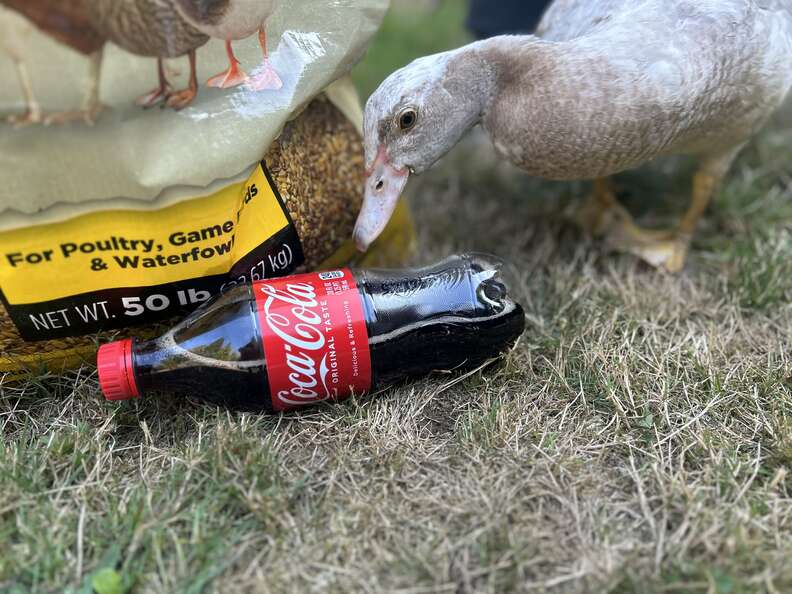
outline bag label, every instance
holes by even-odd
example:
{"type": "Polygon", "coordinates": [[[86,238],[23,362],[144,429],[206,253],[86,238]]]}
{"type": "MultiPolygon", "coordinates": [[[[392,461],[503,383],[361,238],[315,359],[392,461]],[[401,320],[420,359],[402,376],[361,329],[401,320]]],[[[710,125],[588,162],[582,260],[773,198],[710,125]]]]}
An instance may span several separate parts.
{"type": "Polygon", "coordinates": [[[191,310],[214,295],[235,284],[286,275],[304,262],[302,247],[292,221],[264,163],[259,164],[246,182],[234,184],[208,196],[184,201],[156,210],[121,210],[90,213],[66,221],[15,230],[0,233],[0,298],[23,338],[30,341],[75,336],[151,322],[191,310]]]}
{"type": "Polygon", "coordinates": [[[352,272],[348,269],[299,275],[283,279],[255,282],[254,287],[263,342],[269,386],[273,407],[277,411],[291,410],[327,400],[339,400],[368,391],[371,386],[371,362],[363,303],[352,272]]]}

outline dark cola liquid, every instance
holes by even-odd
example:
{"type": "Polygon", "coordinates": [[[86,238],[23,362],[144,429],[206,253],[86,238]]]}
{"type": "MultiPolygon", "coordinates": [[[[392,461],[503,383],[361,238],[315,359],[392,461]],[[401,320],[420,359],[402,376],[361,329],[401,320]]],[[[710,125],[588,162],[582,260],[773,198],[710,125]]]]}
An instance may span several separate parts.
{"type": "MultiPolygon", "coordinates": [[[[464,255],[452,257],[433,266],[405,271],[354,271],[366,320],[371,358],[373,386],[388,385],[404,378],[425,375],[436,370],[454,370],[477,365],[511,347],[524,330],[523,309],[509,297],[507,287],[502,278],[501,263],[488,256],[464,255]]],[[[216,298],[159,339],[135,344],[133,352],[135,377],[140,392],[161,391],[178,393],[241,409],[272,411],[263,344],[252,285],[241,285],[216,298]]]]}

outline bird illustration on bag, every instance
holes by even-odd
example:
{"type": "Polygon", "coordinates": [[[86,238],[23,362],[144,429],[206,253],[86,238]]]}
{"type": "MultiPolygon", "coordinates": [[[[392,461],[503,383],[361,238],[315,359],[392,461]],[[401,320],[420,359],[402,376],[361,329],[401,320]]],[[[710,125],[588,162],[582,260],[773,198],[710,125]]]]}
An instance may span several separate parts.
{"type": "Polygon", "coordinates": [[[279,90],[284,84],[270,63],[265,24],[275,9],[275,0],[0,0],[0,49],[11,57],[16,67],[20,86],[26,105],[24,113],[7,118],[11,124],[60,123],[81,118],[91,124],[102,109],[99,94],[100,67],[104,45],[109,41],[133,55],[156,58],[158,87],[136,99],[136,104],[146,108],[159,104],[178,110],[191,105],[198,92],[197,51],[212,38],[224,40],[229,64],[227,70],[206,80],[207,86],[225,89],[241,85],[252,91],[279,90]],[[85,84],[85,98],[81,109],[56,113],[45,117],[34,95],[30,72],[26,62],[25,49],[34,27],[70,48],[91,58],[91,68],[85,84]],[[242,69],[233,51],[232,42],[250,37],[257,33],[264,57],[262,63],[250,76],[242,69]],[[188,56],[190,69],[187,88],[173,91],[167,76],[163,60],[188,56]]]}

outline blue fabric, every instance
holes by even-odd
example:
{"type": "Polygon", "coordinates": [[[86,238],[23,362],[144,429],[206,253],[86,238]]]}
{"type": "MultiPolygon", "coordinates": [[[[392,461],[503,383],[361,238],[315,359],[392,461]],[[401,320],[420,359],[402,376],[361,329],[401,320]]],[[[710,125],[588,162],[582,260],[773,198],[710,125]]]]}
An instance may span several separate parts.
{"type": "Polygon", "coordinates": [[[475,36],[481,39],[503,34],[509,34],[530,33],[534,31],[551,0],[471,0],[467,27],[475,36]]]}

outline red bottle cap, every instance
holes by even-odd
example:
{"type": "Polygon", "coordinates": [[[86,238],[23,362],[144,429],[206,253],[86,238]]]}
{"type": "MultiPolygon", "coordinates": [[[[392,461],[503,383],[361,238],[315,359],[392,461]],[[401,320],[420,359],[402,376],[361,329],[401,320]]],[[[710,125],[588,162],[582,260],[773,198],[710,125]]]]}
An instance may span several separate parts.
{"type": "Polygon", "coordinates": [[[100,347],[97,357],[97,363],[100,386],[106,399],[112,401],[126,400],[136,398],[140,396],[135,380],[132,359],[132,340],[128,339],[105,344],[100,347]]]}

